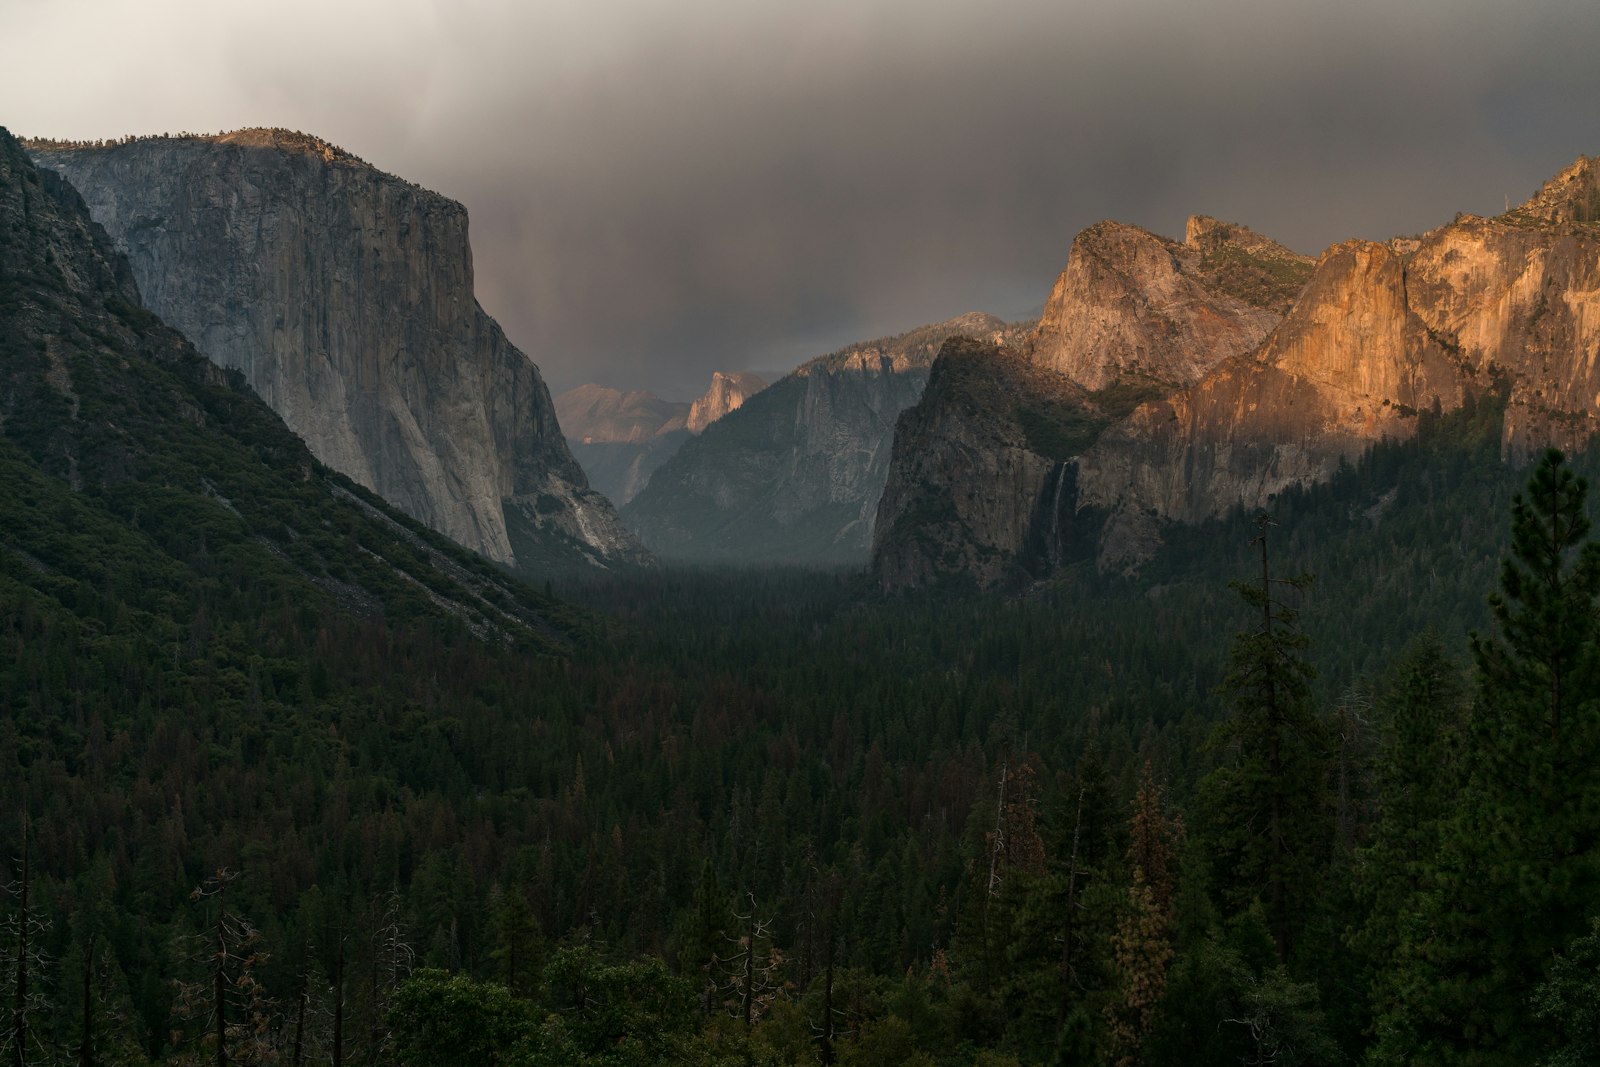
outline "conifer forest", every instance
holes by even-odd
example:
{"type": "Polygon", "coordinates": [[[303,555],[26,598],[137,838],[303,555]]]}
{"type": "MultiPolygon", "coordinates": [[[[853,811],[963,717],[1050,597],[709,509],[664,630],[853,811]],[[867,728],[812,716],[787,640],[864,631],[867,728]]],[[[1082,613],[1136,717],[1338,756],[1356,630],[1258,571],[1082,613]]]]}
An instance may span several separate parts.
{"type": "Polygon", "coordinates": [[[1596,1062],[1599,977],[1600,557],[1583,455],[1498,464],[1499,408],[1489,402],[1428,420],[1413,442],[1382,445],[1323,487],[1283,493],[1272,510],[1172,531],[1165,550],[1136,576],[1101,574],[1087,561],[1019,596],[955,588],[888,596],[851,572],[658,569],[492,594],[542,611],[540,625],[490,640],[400,588],[382,612],[352,613],[310,595],[231,524],[146,482],[88,501],[28,469],[6,444],[6,523],[66,517],[0,557],[0,738],[0,843],[9,862],[0,957],[0,1043],[12,1064],[513,1064],[1579,1064],[1596,1062]],[[113,531],[106,513],[146,516],[113,531]]]}

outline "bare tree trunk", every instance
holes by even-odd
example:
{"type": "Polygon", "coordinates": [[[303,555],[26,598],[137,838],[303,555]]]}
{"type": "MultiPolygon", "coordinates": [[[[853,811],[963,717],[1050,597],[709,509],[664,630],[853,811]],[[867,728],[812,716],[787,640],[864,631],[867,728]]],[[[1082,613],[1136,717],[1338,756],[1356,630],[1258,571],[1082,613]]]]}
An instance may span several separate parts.
{"type": "Polygon", "coordinates": [[[217,925],[217,947],[218,957],[215,972],[214,981],[216,1052],[216,1067],[227,1067],[225,1010],[226,1006],[226,967],[228,952],[225,930],[225,903],[219,901],[217,925]]]}
{"type": "Polygon", "coordinates": [[[309,983],[306,983],[299,998],[291,1058],[292,1067],[301,1067],[302,1061],[305,1017],[310,996],[309,983]]]}
{"type": "Polygon", "coordinates": [[[747,1031],[751,1024],[753,995],[754,973],[753,965],[756,936],[755,903],[752,894],[750,917],[748,921],[746,942],[743,965],[742,1018],[747,1031]]]}
{"type": "Polygon", "coordinates": [[[13,1033],[14,1067],[26,1067],[25,1053],[27,1030],[29,936],[30,929],[29,914],[30,863],[28,818],[24,817],[21,863],[20,907],[18,926],[18,944],[15,979],[13,1033]]]}
{"type": "Polygon", "coordinates": [[[85,952],[82,980],[83,992],[79,1067],[95,1067],[93,1039],[93,981],[94,935],[90,934],[85,952]]]}
{"type": "Polygon", "coordinates": [[[834,1036],[833,1016],[834,960],[834,941],[831,921],[826,956],[822,1030],[819,1043],[820,1060],[824,1067],[830,1067],[835,1061],[833,1040],[834,1036]]]}
{"type": "Polygon", "coordinates": [[[344,992],[345,970],[345,938],[341,930],[338,944],[335,968],[335,989],[332,1067],[343,1067],[344,992]]]}

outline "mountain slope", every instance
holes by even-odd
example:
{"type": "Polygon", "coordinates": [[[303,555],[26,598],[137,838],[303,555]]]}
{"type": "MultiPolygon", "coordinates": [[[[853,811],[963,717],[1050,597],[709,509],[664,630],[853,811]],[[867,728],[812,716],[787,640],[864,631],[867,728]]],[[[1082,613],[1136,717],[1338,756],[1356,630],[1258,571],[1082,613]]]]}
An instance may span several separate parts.
{"type": "Polygon", "coordinates": [[[567,440],[585,443],[636,443],[684,429],[691,406],[687,403],[668,401],[642,390],[623,391],[594,384],[585,384],[555,396],[553,403],[567,440]]]}
{"type": "Polygon", "coordinates": [[[652,476],[648,485],[623,511],[648,547],[664,556],[710,562],[848,564],[866,560],[879,501],[888,471],[891,437],[896,418],[920,397],[939,346],[949,337],[961,334],[992,338],[1012,330],[994,317],[975,313],[893,337],[860,344],[810,361],[759,393],[688,442],[652,476]]]}
{"type": "Polygon", "coordinates": [[[203,359],[183,337],[141,306],[133,276],[69,184],[32,164],[14,139],[0,129],[0,485],[0,569],[9,598],[23,595],[48,613],[92,622],[99,633],[134,632],[141,641],[176,643],[194,657],[218,640],[237,650],[276,648],[278,641],[250,636],[263,628],[300,634],[345,617],[398,627],[440,627],[531,650],[552,651],[588,624],[574,611],[526,589],[492,566],[413,522],[314,460],[302,442],[231,373],[203,359]],[[281,609],[290,618],[266,624],[281,609]]]}
{"type": "MultiPolygon", "coordinates": [[[[1518,459],[1549,443],[1573,450],[1591,440],[1600,421],[1600,191],[1594,162],[1581,158],[1517,209],[1493,220],[1466,215],[1425,235],[1382,243],[1352,241],[1328,249],[1295,307],[1256,354],[1227,362],[1195,386],[1139,409],[1083,458],[1082,502],[1120,514],[1141,512],[1188,522],[1236,507],[1259,508],[1288,486],[1321,481],[1379,441],[1412,437],[1421,411],[1453,411],[1472,398],[1507,397],[1501,453],[1518,459]]],[[[1125,553],[1135,560],[1150,552],[1150,544],[1131,543],[1125,553]]]]}
{"type": "Polygon", "coordinates": [[[1268,336],[1311,273],[1311,261],[1242,226],[1197,215],[1189,220],[1183,243],[1108,220],[1077,235],[1036,328],[1016,347],[948,346],[934,366],[938,382],[900,421],[873,544],[873,572],[888,586],[915,586],[955,576],[989,585],[1049,573],[1093,544],[1100,531],[1098,516],[1079,516],[1080,459],[1104,429],[1146,400],[1163,396],[1201,379],[1219,364],[1250,351],[1268,336]]]}
{"type": "Polygon", "coordinates": [[[35,159],[68,178],[126,257],[148,306],[221,366],[236,369],[322,460],[468,548],[531,570],[549,562],[641,562],[646,555],[568,453],[539,370],[475,303],[466,211],[455,202],[387,174],[316,138],[275,130],[243,130],[228,135],[149,138],[105,146],[31,142],[35,159]]]}
{"type": "MultiPolygon", "coordinates": [[[[1266,312],[1288,310],[1253,350],[1238,348],[1250,331],[1214,332],[1173,327],[1175,308],[1215,327],[1215,308],[1204,307],[1177,251],[1121,229],[1091,228],[1073,250],[1093,253],[1076,277],[1102,279],[1095,285],[1058,282],[1054,301],[1029,349],[1031,357],[1083,384],[1108,383],[1097,395],[1143,402],[1112,424],[1073,463],[1079,533],[1106,517],[1096,536],[1101,566],[1134,566],[1154,552],[1164,521],[1194,522],[1238,507],[1261,508],[1289,488],[1323,481],[1381,441],[1412,438],[1420,416],[1504,397],[1502,455],[1516,460],[1548,442],[1572,449],[1593,438],[1600,410],[1600,175],[1594,162],[1581,158],[1516,210],[1494,220],[1468,216],[1416,238],[1338,243],[1322,255],[1302,288],[1303,261],[1241,228],[1192,219],[1187,242],[1208,285],[1266,312]],[[1151,339],[1185,338],[1150,374],[1151,339]],[[1119,273],[1100,267],[1106,248],[1120,249],[1119,273]]],[[[879,574],[893,585],[927,581],[929,570],[902,566],[903,545],[878,543],[879,574]]],[[[1001,510],[1036,509],[1050,488],[1034,477],[1001,510]]],[[[941,575],[990,576],[955,552],[941,575]]],[[[961,495],[961,471],[941,490],[947,500],[961,495]]],[[[1019,557],[1026,545],[1016,539],[993,548],[1019,557]]],[[[936,426],[941,419],[924,412],[921,423],[936,426]]],[[[915,540],[902,522],[895,537],[915,540]]],[[[1000,381],[1010,372],[997,364],[992,373],[1000,381]]]]}

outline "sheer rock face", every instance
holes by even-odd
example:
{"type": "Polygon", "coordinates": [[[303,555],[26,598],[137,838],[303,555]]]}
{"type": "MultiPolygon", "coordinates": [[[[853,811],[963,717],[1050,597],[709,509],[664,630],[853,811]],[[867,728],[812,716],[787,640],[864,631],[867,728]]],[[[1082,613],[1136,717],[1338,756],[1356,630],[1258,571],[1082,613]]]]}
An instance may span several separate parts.
{"type": "MultiPolygon", "coordinates": [[[[1572,189],[1574,200],[1563,205],[1552,196],[1552,188],[1566,183],[1559,176],[1523,208],[1495,220],[1466,217],[1423,238],[1407,266],[1408,304],[1440,341],[1451,349],[1481,389],[1499,375],[1511,388],[1503,445],[1506,456],[1522,458],[1547,444],[1574,449],[1593,438],[1600,413],[1600,196],[1593,187],[1572,189]],[[1546,210],[1554,217],[1583,217],[1580,223],[1552,222],[1538,214],[1546,210]]],[[[1592,163],[1581,161],[1592,182],[1592,163]]]]}
{"type": "MultiPolygon", "coordinates": [[[[1600,411],[1600,228],[1600,200],[1589,161],[1581,160],[1520,208],[1494,220],[1465,216],[1424,236],[1382,243],[1350,242],[1329,249],[1293,310],[1256,354],[1228,361],[1190,389],[1145,405],[1112,430],[1084,458],[1080,482],[1083,504],[1194,522],[1239,504],[1260,508],[1286,486],[1320,481],[1382,439],[1414,435],[1419,411],[1455,409],[1470,393],[1509,392],[1503,454],[1521,458],[1548,444],[1576,448],[1592,438],[1600,411]]],[[[1132,562],[1152,549],[1149,544],[1125,546],[1132,562]]]]}
{"type": "Polygon", "coordinates": [[[711,383],[706,394],[694,402],[688,414],[686,426],[690,434],[699,434],[709,425],[737,409],[751,397],[766,387],[767,383],[757,375],[746,372],[734,372],[728,373],[717,371],[713,375],[711,383]]]}
{"type": "Polygon", "coordinates": [[[878,508],[872,565],[876,578],[887,587],[918,587],[958,574],[986,587],[1049,571],[1076,551],[1076,465],[1072,457],[1105,423],[1082,388],[1028,360],[1014,347],[958,336],[944,344],[920,402],[900,416],[894,436],[892,462],[878,508]]]}
{"type": "Polygon", "coordinates": [[[577,559],[603,564],[649,558],[603,497],[593,491],[563,441],[549,395],[537,368],[475,303],[466,211],[456,202],[390,176],[315,138],[278,131],[248,130],[216,137],[152,138],[103,147],[70,147],[43,141],[30,145],[36,160],[70,180],[130,263],[147,306],[175,326],[215,363],[236,369],[323,461],[464,545],[505,563],[577,559]]]}
{"type": "MultiPolygon", "coordinates": [[[[1461,403],[1465,378],[1458,364],[1407,306],[1405,273],[1401,257],[1385,245],[1354,241],[1328,250],[1294,309],[1257,353],[1230,358],[1192,387],[1143,405],[1107,432],[1083,458],[1080,474],[1081,503],[1116,512],[1136,508],[1167,518],[1195,522],[1236,505],[1259,506],[1287,486],[1321,481],[1383,437],[1405,437],[1414,432],[1417,412],[1435,403],[1447,410],[1461,403]]],[[[1118,545],[1102,561],[1118,563],[1144,555],[1139,545],[1118,545]]]]}
{"type": "MultiPolygon", "coordinates": [[[[1134,566],[1156,548],[1162,521],[1198,521],[1237,506],[1262,507],[1286,487],[1321,481],[1383,439],[1415,435],[1419,412],[1456,409],[1469,397],[1503,389],[1508,397],[1503,453],[1515,459],[1551,443],[1569,449],[1592,440],[1600,420],[1600,165],[1581,158],[1520,207],[1494,220],[1466,216],[1420,237],[1337,244],[1325,252],[1302,288],[1303,264],[1250,232],[1206,219],[1192,220],[1183,247],[1125,227],[1101,225],[1081,236],[1029,352],[1033,360],[1086,384],[1109,424],[1072,463],[1078,529],[1096,522],[1100,564],[1107,567],[1134,566]],[[1266,313],[1281,303],[1288,311],[1259,345],[1240,349],[1244,328],[1218,331],[1196,294],[1206,277],[1266,313]],[[1197,378],[1145,400],[1123,417],[1107,402],[1132,379],[1175,382],[1203,367],[1197,378]],[[1160,337],[1184,337],[1179,358],[1152,360],[1160,337]],[[1184,249],[1202,259],[1199,269],[1187,265],[1184,249]]],[[[920,570],[898,565],[895,545],[879,542],[879,571],[890,584],[919,584],[934,576],[991,574],[959,551],[947,552],[948,563],[920,570]]],[[[1017,486],[1018,500],[992,504],[999,514],[1040,507],[1049,485],[1035,477],[1017,486]]],[[[918,447],[904,449],[908,464],[941,448],[930,429],[918,447]]],[[[979,480],[996,476],[975,447],[965,464],[979,480]]],[[[992,547],[1025,560],[1028,541],[1013,537],[992,547]]],[[[996,380],[1023,380],[996,365],[996,380]]],[[[912,527],[900,522],[894,540],[910,537],[912,527]]],[[[923,413],[924,426],[953,425],[923,413]]],[[[950,429],[956,441],[973,435],[950,429]]],[[[954,391],[947,404],[966,402],[954,391]]]]}
{"type": "Polygon", "coordinates": [[[923,401],[902,417],[895,439],[894,462],[879,512],[873,554],[875,572],[887,586],[918,585],[957,574],[988,584],[1044,574],[1093,548],[1099,526],[1076,513],[1099,503],[1081,499],[1081,458],[1105,427],[1127,413],[1140,398],[1167,395],[1261,345],[1310,275],[1313,262],[1241,226],[1199,216],[1190,220],[1182,244],[1115,221],[1099,223],[1078,235],[1040,322],[1018,351],[994,346],[946,346],[923,401]]]}
{"type": "Polygon", "coordinates": [[[941,343],[958,333],[993,338],[1018,332],[991,316],[974,313],[895,337],[857,345],[811,361],[754,396],[691,440],[652,475],[648,485],[624,510],[646,544],[663,556],[712,561],[840,564],[865,562],[888,469],[895,419],[920,398],[941,343]]]}
{"type": "Polygon", "coordinates": [[[1195,382],[1220,361],[1255,349],[1277,323],[1293,293],[1305,279],[1312,262],[1243,227],[1197,216],[1189,221],[1186,241],[1181,244],[1132,226],[1107,221],[1088,228],[1075,238],[1067,265],[1056,282],[1028,349],[1031,360],[1090,390],[1101,390],[1130,377],[1177,387],[1195,382]]]}

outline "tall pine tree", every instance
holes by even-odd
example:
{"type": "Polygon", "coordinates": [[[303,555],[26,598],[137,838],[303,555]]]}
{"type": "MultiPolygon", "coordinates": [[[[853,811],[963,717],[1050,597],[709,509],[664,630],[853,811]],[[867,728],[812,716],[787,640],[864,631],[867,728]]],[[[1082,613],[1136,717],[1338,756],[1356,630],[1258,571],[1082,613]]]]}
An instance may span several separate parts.
{"type": "Polygon", "coordinates": [[[1378,1023],[1375,1062],[1422,1062],[1482,1065],[1532,1064],[1549,1052],[1551,1032],[1534,1021],[1530,999],[1557,954],[1582,933],[1600,883],[1596,830],[1600,823],[1600,646],[1600,546],[1588,540],[1590,525],[1585,513],[1586,483],[1568,468],[1560,451],[1548,450],[1512,511],[1512,556],[1502,565],[1501,592],[1489,598],[1499,635],[1472,640],[1480,689],[1469,730],[1469,784],[1443,837],[1432,878],[1434,886],[1401,921],[1405,936],[1395,956],[1396,1004],[1378,1023]]]}
{"type": "Polygon", "coordinates": [[[1305,657],[1309,641],[1298,626],[1297,610],[1278,596],[1281,589],[1302,590],[1310,577],[1273,578],[1267,544],[1272,521],[1265,513],[1258,518],[1261,567],[1259,583],[1235,583],[1236,590],[1259,615],[1258,624],[1237,634],[1221,691],[1233,712],[1218,728],[1212,743],[1226,752],[1223,763],[1200,784],[1208,833],[1226,902],[1236,911],[1246,910],[1253,899],[1261,900],[1280,964],[1289,960],[1295,930],[1301,926],[1317,890],[1317,877],[1329,853],[1331,829],[1327,779],[1328,743],[1326,727],[1316,714],[1309,683],[1315,672],[1305,657]]]}

